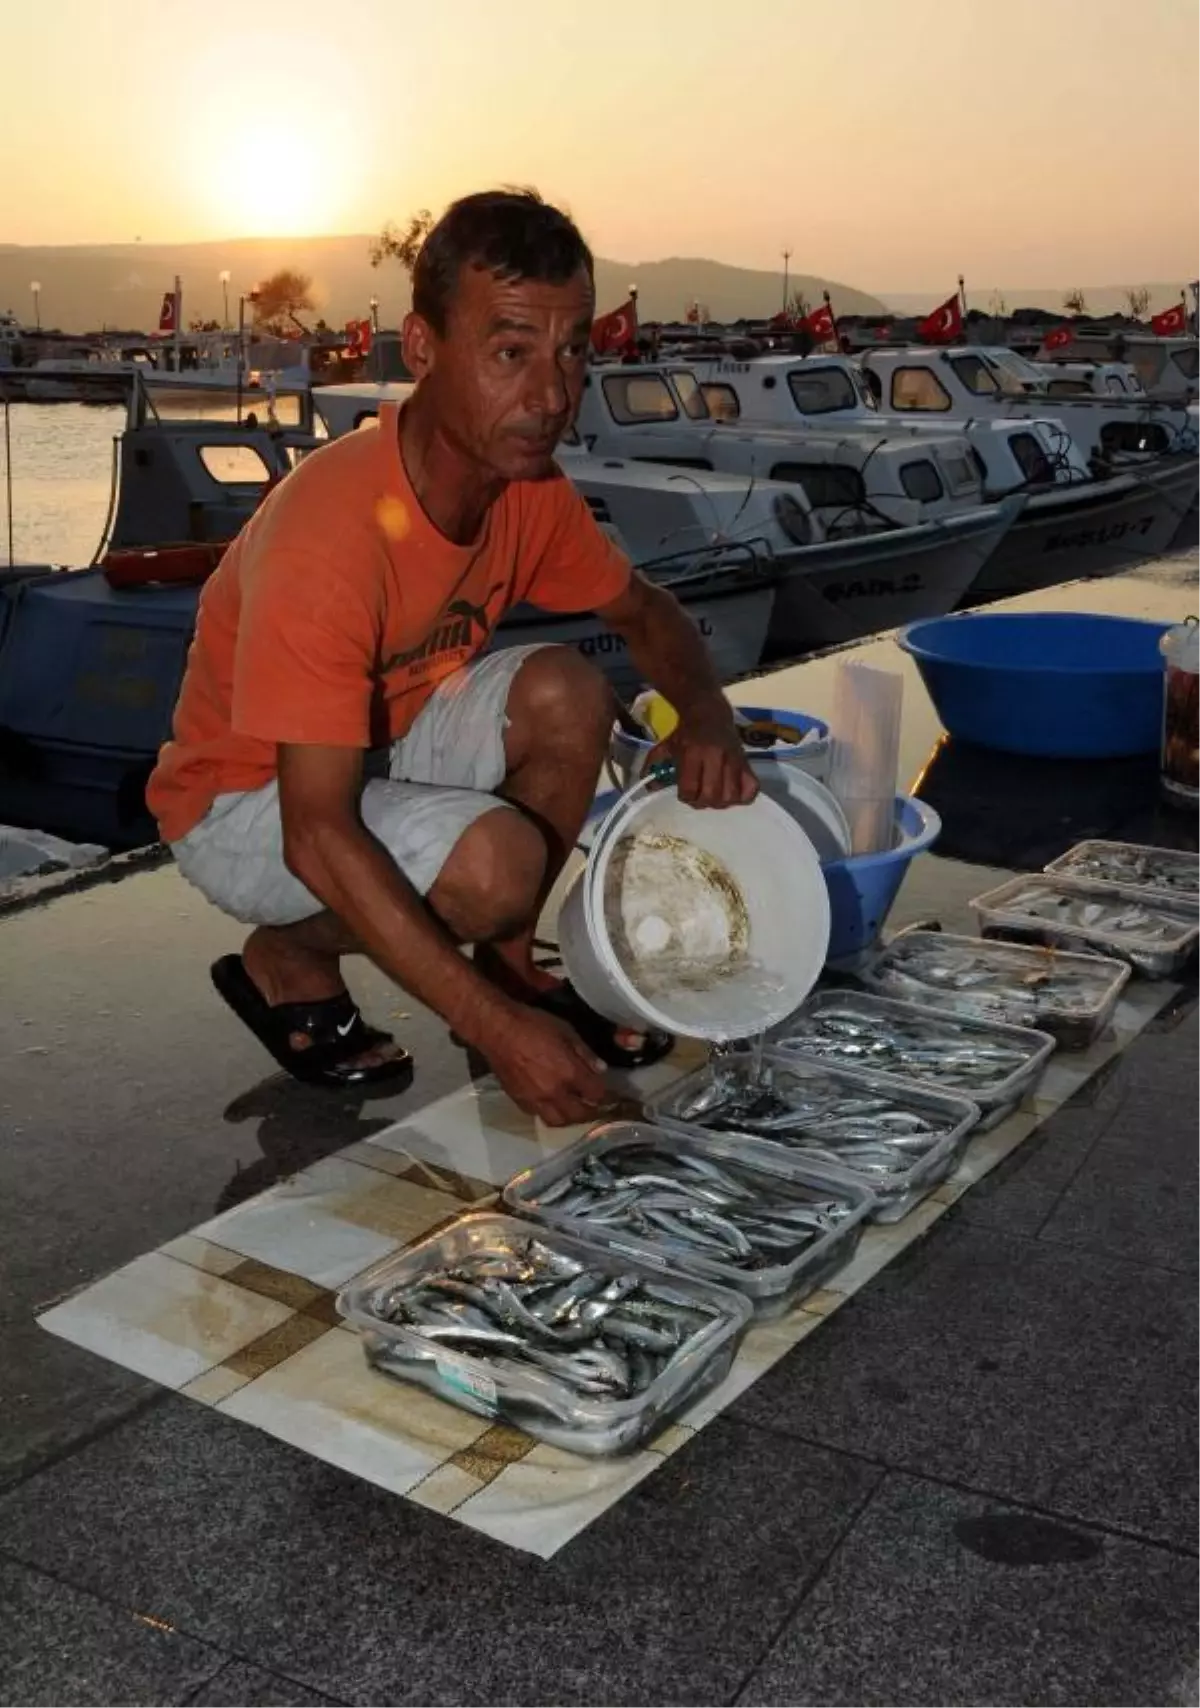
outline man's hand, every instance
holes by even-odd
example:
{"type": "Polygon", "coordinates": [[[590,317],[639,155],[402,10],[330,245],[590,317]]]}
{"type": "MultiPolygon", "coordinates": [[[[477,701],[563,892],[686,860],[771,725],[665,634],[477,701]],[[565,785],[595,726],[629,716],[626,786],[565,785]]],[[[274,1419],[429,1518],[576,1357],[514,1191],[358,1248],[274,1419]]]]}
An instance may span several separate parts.
{"type": "Polygon", "coordinates": [[[604,1065],[564,1021],[522,1005],[513,1005],[500,1024],[481,1041],[481,1049],[505,1091],[522,1110],[552,1127],[593,1121],[616,1101],[604,1078],[604,1065]]]}
{"type": "Polygon", "coordinates": [[[697,808],[722,808],[751,802],[760,790],[727,703],[722,698],[720,707],[681,719],[675,730],[651,752],[648,765],[669,757],[676,766],[679,799],[697,808]]]}
{"type": "Polygon", "coordinates": [[[679,798],[696,807],[726,807],[751,802],[759,788],[701,634],[670,592],[634,571],[626,591],[598,611],[605,623],[624,638],[641,676],[653,684],[679,712],[679,724],[670,737],[651,752],[649,763],[668,757],[676,764],[679,798]]]}

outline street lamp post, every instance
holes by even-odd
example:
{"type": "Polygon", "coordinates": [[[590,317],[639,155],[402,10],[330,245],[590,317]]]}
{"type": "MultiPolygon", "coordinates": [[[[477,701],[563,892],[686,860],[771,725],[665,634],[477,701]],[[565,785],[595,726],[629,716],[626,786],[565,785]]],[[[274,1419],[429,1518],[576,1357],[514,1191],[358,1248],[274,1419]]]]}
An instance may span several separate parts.
{"type": "Polygon", "coordinates": [[[219,273],[219,278],[223,292],[223,330],[229,330],[229,287],[231,276],[229,269],[224,269],[219,273]]]}
{"type": "Polygon", "coordinates": [[[786,248],[782,252],[783,264],[783,300],[782,307],[785,314],[788,308],[789,297],[788,293],[789,277],[789,263],[792,251],[786,248]]]}
{"type": "Polygon", "coordinates": [[[35,324],[39,333],[41,329],[40,308],[40,298],[41,286],[40,282],[35,280],[31,282],[30,288],[33,298],[35,314],[35,324]]]}

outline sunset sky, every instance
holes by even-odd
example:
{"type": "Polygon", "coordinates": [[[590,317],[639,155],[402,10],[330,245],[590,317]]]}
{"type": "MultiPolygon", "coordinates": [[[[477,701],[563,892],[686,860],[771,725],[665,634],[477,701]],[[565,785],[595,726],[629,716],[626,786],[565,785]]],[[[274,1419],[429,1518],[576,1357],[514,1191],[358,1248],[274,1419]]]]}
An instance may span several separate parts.
{"type": "Polygon", "coordinates": [[[618,5],[612,0],[290,0],[278,7],[218,0],[41,0],[5,11],[6,96],[0,105],[1,241],[36,244],[193,240],[281,233],[359,233],[494,182],[528,182],[572,209],[598,253],[632,262],[685,254],[774,269],[786,245],[795,269],[821,272],[875,291],[938,287],[962,268],[975,279],[1056,283],[1193,278],[1197,267],[1197,0],[646,0],[618,5]]]}

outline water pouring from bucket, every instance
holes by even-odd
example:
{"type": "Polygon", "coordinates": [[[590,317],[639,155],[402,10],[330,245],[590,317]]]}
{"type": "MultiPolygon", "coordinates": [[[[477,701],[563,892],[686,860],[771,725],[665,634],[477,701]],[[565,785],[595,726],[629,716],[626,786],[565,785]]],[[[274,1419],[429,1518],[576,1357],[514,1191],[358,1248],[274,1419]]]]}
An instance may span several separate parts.
{"type": "Polygon", "coordinates": [[[559,920],[559,947],[569,979],[589,1005],[615,1023],[636,1030],[658,1029],[715,1043],[754,1037],[794,1012],[811,990],[824,966],[830,930],[829,898],[818,857],[806,834],[781,807],[764,794],[748,805],[718,810],[695,809],[680,801],[673,781],[648,776],[619,798],[595,836],[587,863],[564,897],[559,920]]]}

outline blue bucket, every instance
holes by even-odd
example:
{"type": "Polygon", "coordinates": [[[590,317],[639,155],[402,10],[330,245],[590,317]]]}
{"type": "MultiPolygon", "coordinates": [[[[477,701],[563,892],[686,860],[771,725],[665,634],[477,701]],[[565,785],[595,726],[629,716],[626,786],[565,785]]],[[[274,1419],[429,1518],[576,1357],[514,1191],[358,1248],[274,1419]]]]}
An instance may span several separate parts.
{"type": "Polygon", "coordinates": [[[831,906],[831,933],[827,957],[832,963],[855,955],[874,944],[888,916],[913,857],[929,848],[941,831],[941,819],[927,803],[900,794],[895,807],[896,846],[884,852],[849,857],[822,865],[831,906]]]}
{"type": "Polygon", "coordinates": [[[951,736],[993,750],[1046,758],[1114,758],[1158,751],[1163,706],[1163,666],[1158,643],[1171,624],[1090,613],[1025,613],[966,613],[913,623],[899,637],[899,643],[914,659],[940,719],[951,736]]]}

